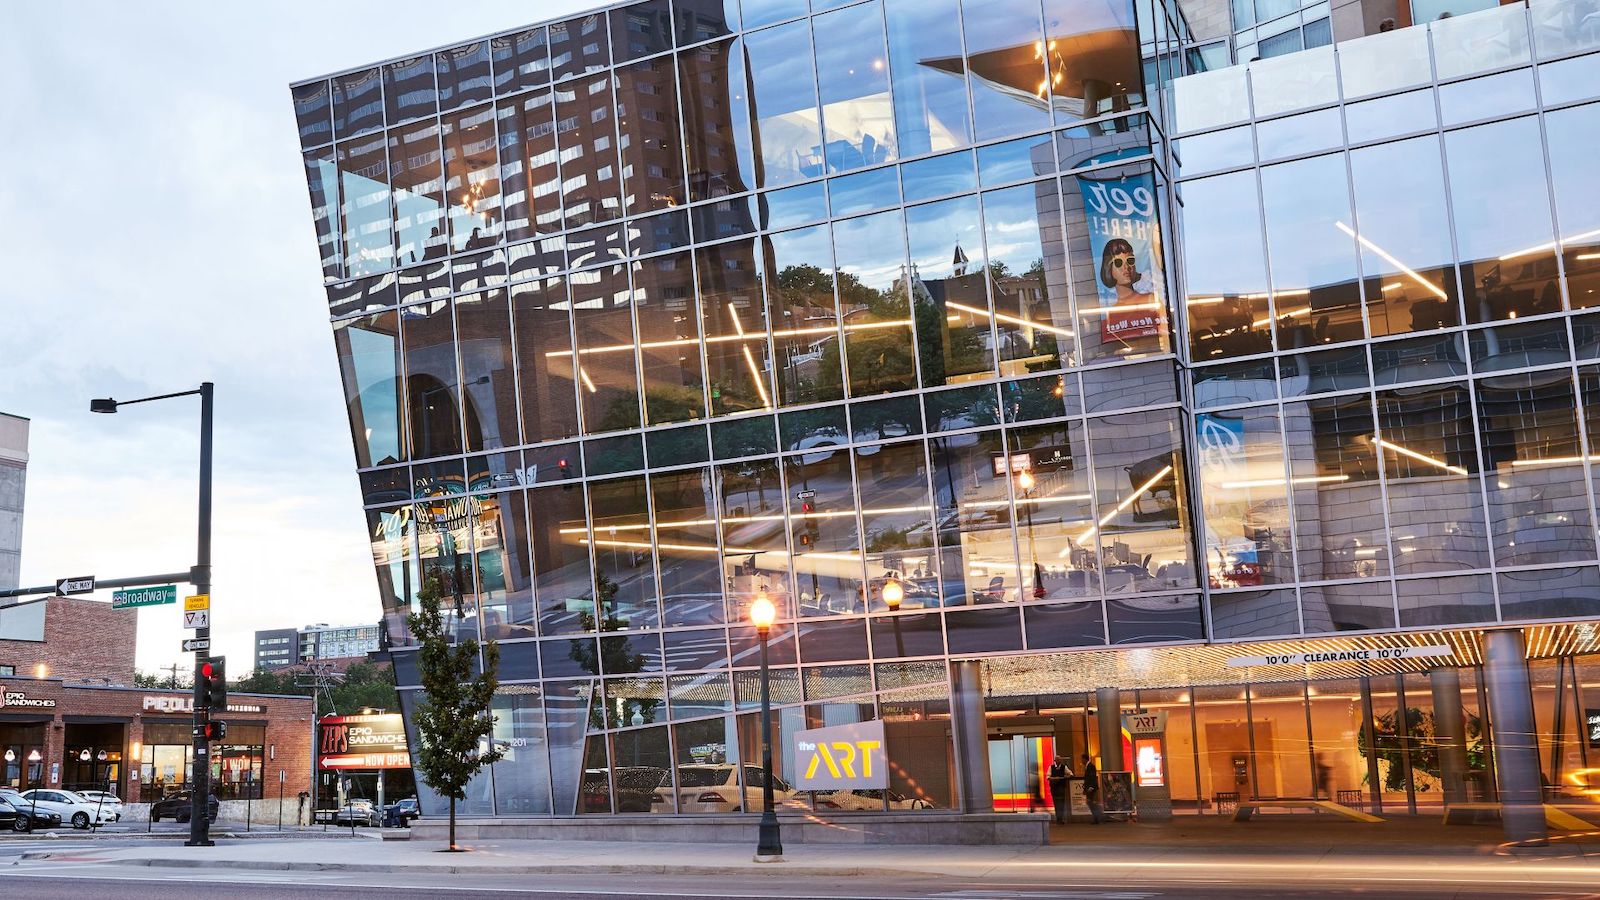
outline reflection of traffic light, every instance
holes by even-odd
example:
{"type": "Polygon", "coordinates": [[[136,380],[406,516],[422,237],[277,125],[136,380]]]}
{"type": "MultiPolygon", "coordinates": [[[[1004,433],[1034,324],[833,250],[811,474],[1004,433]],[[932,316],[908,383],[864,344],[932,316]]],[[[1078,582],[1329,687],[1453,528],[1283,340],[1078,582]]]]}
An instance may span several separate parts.
{"type": "Polygon", "coordinates": [[[810,547],[816,545],[820,537],[818,525],[815,521],[807,521],[804,526],[799,536],[799,541],[802,546],[810,547]]]}
{"type": "Polygon", "coordinates": [[[815,510],[815,504],[809,500],[804,500],[801,504],[801,509],[803,514],[812,514],[815,510]]]}
{"type": "MultiPolygon", "coordinates": [[[[573,476],[573,470],[568,458],[560,458],[558,461],[558,467],[560,474],[563,479],[571,479],[573,476]]],[[[566,488],[570,489],[571,485],[567,485],[566,488]]]]}

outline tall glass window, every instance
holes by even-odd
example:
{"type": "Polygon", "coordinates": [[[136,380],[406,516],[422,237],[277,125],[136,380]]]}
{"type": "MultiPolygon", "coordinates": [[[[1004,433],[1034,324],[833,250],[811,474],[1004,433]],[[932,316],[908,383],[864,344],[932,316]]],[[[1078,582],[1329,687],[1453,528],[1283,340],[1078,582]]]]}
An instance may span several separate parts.
{"type": "Polygon", "coordinates": [[[1488,567],[1489,558],[1471,405],[1466,386],[1452,384],[1423,389],[1378,392],[1379,432],[1376,441],[1383,461],[1389,507],[1393,565],[1397,575],[1488,567]]]}
{"type": "Polygon", "coordinates": [[[451,249],[455,251],[472,250],[489,247],[498,242],[502,224],[500,186],[494,106],[486,105],[444,117],[442,130],[445,168],[445,189],[448,199],[451,249]]]}
{"type": "Polygon", "coordinates": [[[704,418],[705,413],[703,366],[700,353],[700,316],[695,299],[694,280],[690,253],[684,252],[649,258],[633,264],[634,276],[633,293],[638,321],[642,378],[644,386],[646,425],[704,418]]]}
{"type": "Polygon", "coordinates": [[[833,223],[834,251],[847,354],[846,367],[853,397],[907,389],[916,382],[914,347],[905,279],[905,242],[903,213],[894,211],[833,223]]]}
{"type": "Polygon", "coordinates": [[[334,323],[334,335],[358,466],[363,467],[393,463],[407,458],[402,418],[400,321],[398,312],[389,312],[334,323]]]}
{"type": "Polygon", "coordinates": [[[1443,174],[1437,138],[1430,136],[1353,150],[1350,155],[1357,221],[1353,226],[1358,233],[1368,318],[1374,337],[1453,326],[1460,323],[1443,174]]]}
{"type": "Polygon", "coordinates": [[[826,165],[818,117],[817,80],[812,70],[813,61],[809,21],[803,20],[745,35],[755,134],[759,135],[757,180],[760,187],[773,187],[824,173],[826,165]]]}
{"type": "Polygon", "coordinates": [[[343,226],[342,243],[346,278],[388,270],[394,266],[391,210],[384,135],[380,133],[338,144],[337,148],[340,191],[340,221],[343,226]]]}
{"type": "Polygon", "coordinates": [[[1183,206],[1183,247],[1189,293],[1187,299],[1191,357],[1196,363],[1268,351],[1272,348],[1266,272],[1262,250],[1261,223],[1254,174],[1247,171],[1186,182],[1179,188],[1183,206]]]}
{"type": "Polygon", "coordinates": [[[754,409],[774,408],[766,308],[761,291],[758,243],[747,239],[700,249],[695,255],[701,301],[712,416],[754,409]]]}
{"type": "Polygon", "coordinates": [[[678,74],[681,94],[689,199],[698,200],[740,193],[756,186],[748,91],[742,39],[728,40],[678,52],[678,74]]]}
{"type": "Polygon", "coordinates": [[[822,113],[824,162],[828,172],[838,172],[894,160],[897,154],[893,101],[890,97],[882,10],[877,0],[813,18],[818,86],[822,113]]]}
{"type": "Polygon", "coordinates": [[[627,269],[619,264],[608,267],[574,273],[569,278],[577,343],[577,370],[585,433],[591,433],[638,428],[640,423],[639,392],[632,305],[627,269]]]}
{"type": "Polygon", "coordinates": [[[1272,284],[1273,314],[1279,351],[1364,338],[1354,239],[1350,227],[1351,210],[1342,153],[1262,168],[1261,179],[1272,284]]]}
{"type": "Polygon", "coordinates": [[[993,376],[994,370],[994,336],[987,287],[989,268],[985,265],[977,197],[965,196],[906,209],[907,234],[910,241],[910,286],[916,310],[916,327],[923,385],[930,387],[993,376]]]}
{"type": "Polygon", "coordinates": [[[782,406],[842,399],[844,395],[839,324],[839,310],[834,291],[834,258],[827,224],[764,236],[765,273],[763,280],[772,325],[777,369],[777,395],[782,406]]]}
{"type": "Polygon", "coordinates": [[[901,155],[910,156],[954,148],[970,143],[973,135],[962,54],[959,0],[884,0],[897,136],[901,155]]]}
{"type": "MultiPolygon", "coordinates": [[[[962,21],[965,37],[967,74],[972,98],[976,137],[981,140],[1048,128],[1051,120],[1045,100],[1050,94],[1044,60],[1044,36],[1038,0],[962,0],[962,21]]],[[[933,61],[932,66],[959,73],[962,63],[933,61]]]]}

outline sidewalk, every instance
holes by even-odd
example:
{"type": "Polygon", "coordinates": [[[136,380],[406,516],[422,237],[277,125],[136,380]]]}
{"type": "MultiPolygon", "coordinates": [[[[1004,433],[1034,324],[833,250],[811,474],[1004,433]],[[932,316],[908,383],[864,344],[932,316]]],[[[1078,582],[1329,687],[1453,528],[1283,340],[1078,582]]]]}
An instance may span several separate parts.
{"type": "MultiPolygon", "coordinates": [[[[770,875],[783,877],[842,876],[999,878],[1060,883],[1074,871],[1128,869],[1194,872],[1209,869],[1237,875],[1280,873],[1287,865],[1302,871],[1340,872],[1427,868],[1470,879],[1474,871],[1504,875],[1510,866],[1570,877],[1600,878],[1600,834],[1561,837],[1537,851],[1501,849],[1496,828],[1427,826],[1418,821],[1399,823],[1399,828],[1313,821],[1275,821],[1272,815],[1260,822],[1225,826],[1211,821],[1107,826],[1067,826],[1048,847],[795,845],[788,848],[781,865],[753,862],[754,822],[749,843],[729,844],[521,841],[476,844],[471,853],[443,854],[440,841],[220,841],[214,849],[149,846],[95,849],[93,861],[112,865],[438,874],[770,875]]],[[[23,853],[25,860],[49,860],[52,851],[44,848],[23,853]]]]}

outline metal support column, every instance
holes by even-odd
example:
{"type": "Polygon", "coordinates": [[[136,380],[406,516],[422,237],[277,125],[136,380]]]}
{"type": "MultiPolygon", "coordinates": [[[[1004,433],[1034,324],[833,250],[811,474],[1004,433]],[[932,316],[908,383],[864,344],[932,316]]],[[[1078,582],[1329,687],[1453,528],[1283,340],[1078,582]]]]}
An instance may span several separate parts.
{"type": "Polygon", "coordinates": [[[974,660],[958,660],[951,663],[952,702],[951,706],[959,793],[958,806],[962,813],[990,813],[994,811],[992,785],[989,767],[988,744],[981,662],[974,660]]]}
{"type": "Polygon", "coordinates": [[[1537,729],[1526,662],[1524,637],[1520,629],[1489,630],[1485,635],[1485,672],[1496,753],[1496,769],[1505,835],[1508,841],[1542,846],[1548,836],[1544,814],[1537,729]]]}
{"type": "Polygon", "coordinates": [[[1467,802],[1466,778],[1467,768],[1465,715],[1462,701],[1459,669],[1452,667],[1439,667],[1430,672],[1434,720],[1434,737],[1437,747],[1444,799],[1447,804],[1467,802]]]}

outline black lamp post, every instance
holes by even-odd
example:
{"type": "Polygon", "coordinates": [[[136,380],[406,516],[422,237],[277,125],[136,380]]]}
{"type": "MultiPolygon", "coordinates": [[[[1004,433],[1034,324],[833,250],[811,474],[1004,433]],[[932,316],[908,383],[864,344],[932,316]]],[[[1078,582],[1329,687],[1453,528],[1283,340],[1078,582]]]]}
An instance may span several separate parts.
{"type": "Polygon", "coordinates": [[[758,844],[755,856],[756,862],[777,862],[783,860],[779,824],[775,814],[772,776],[770,677],[768,654],[768,640],[771,627],[776,617],[776,609],[763,586],[751,606],[750,617],[756,628],[760,642],[761,724],[761,745],[763,780],[763,809],[758,832],[758,844]]]}
{"type": "MultiPolygon", "coordinates": [[[[213,439],[213,383],[204,381],[198,389],[125,401],[108,398],[91,400],[90,409],[93,413],[115,414],[120,406],[194,395],[199,395],[201,402],[197,559],[190,578],[197,595],[209,595],[211,583],[212,481],[213,439]]],[[[194,776],[191,794],[190,836],[186,846],[212,846],[209,831],[210,760],[206,732],[208,713],[202,698],[197,695],[193,715],[194,776]]],[[[196,650],[195,655],[195,685],[200,685],[200,666],[210,650],[196,650]]],[[[209,644],[210,627],[196,629],[196,638],[203,647],[209,644]]]]}

